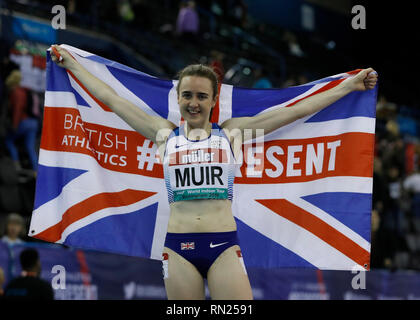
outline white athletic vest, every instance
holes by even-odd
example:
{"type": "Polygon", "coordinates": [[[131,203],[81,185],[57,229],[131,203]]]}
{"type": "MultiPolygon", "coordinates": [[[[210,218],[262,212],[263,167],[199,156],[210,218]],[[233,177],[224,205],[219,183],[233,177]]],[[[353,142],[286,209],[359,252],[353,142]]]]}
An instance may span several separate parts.
{"type": "Polygon", "coordinates": [[[177,201],[201,199],[227,199],[232,200],[233,190],[233,183],[236,169],[234,156],[228,139],[223,131],[217,124],[213,123],[211,133],[208,138],[201,140],[190,140],[185,137],[183,125],[174,129],[167,139],[163,163],[165,182],[168,193],[168,197],[169,203],[177,201]]]}

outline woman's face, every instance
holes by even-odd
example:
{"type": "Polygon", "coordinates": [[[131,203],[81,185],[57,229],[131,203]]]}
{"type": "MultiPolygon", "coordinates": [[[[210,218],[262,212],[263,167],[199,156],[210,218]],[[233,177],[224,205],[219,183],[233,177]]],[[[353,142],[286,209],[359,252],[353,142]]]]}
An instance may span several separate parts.
{"type": "Polygon", "coordinates": [[[186,76],[182,78],[179,86],[178,101],[180,108],[181,115],[191,128],[205,128],[209,121],[210,113],[216,102],[216,98],[213,94],[212,84],[210,79],[197,76],[186,76]]]}

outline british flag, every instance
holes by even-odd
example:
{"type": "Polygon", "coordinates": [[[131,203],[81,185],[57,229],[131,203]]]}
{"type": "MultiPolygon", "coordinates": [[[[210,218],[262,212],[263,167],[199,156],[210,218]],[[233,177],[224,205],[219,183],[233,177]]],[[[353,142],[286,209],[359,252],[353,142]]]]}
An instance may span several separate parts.
{"type": "Polygon", "coordinates": [[[195,242],[188,242],[184,243],[181,243],[181,250],[194,250],[195,248],[195,242]]]}
{"type": "MultiPolygon", "coordinates": [[[[303,118],[260,138],[245,142],[242,149],[243,160],[235,178],[233,208],[245,264],[249,267],[305,267],[335,270],[369,269],[370,249],[370,225],[375,124],[375,111],[377,88],[369,91],[352,93],[316,114],[303,118]]],[[[87,90],[72,73],[55,65],[47,54],[47,83],[35,202],[29,232],[30,236],[48,241],[78,247],[161,260],[169,215],[169,208],[162,167],[154,144],[136,132],[87,90]]],[[[127,99],[149,114],[164,117],[176,124],[181,122],[175,87],[176,81],[158,79],[118,63],[70,46],[63,45],[86,69],[109,85],[121,96],[127,99]]],[[[292,107],[295,103],[333,87],[345,79],[356,74],[357,69],[299,86],[281,89],[246,89],[223,84],[212,120],[220,124],[231,117],[252,116],[275,108],[292,107]]]]}

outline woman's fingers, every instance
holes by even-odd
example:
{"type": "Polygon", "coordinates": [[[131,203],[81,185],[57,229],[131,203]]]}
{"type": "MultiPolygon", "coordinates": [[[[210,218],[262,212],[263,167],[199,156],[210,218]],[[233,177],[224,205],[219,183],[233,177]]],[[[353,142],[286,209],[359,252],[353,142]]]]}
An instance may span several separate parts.
{"type": "Polygon", "coordinates": [[[51,50],[50,54],[52,61],[58,64],[60,61],[58,57],[61,57],[61,60],[63,60],[62,56],[61,55],[59,52],[58,46],[54,45],[52,47],[51,45],[51,50]]]}
{"type": "Polygon", "coordinates": [[[364,82],[365,87],[368,89],[373,89],[375,86],[377,82],[378,76],[377,72],[373,69],[372,68],[368,68],[367,70],[366,68],[367,75],[363,82],[364,82]]]}
{"type": "Polygon", "coordinates": [[[366,73],[368,75],[374,72],[375,72],[373,68],[370,67],[364,70],[366,73]]]}
{"type": "Polygon", "coordinates": [[[369,89],[373,89],[375,86],[377,82],[378,76],[376,71],[372,68],[368,68],[361,70],[351,81],[354,87],[354,90],[359,91],[363,91],[369,89]]]}
{"type": "Polygon", "coordinates": [[[58,45],[52,45],[51,48],[50,54],[52,61],[56,63],[58,65],[67,69],[71,69],[71,68],[74,64],[74,59],[68,51],[58,45]]]}
{"type": "Polygon", "coordinates": [[[58,60],[60,63],[63,59],[63,56],[61,55],[59,51],[58,46],[52,46],[52,51],[57,61],[58,60]]]}

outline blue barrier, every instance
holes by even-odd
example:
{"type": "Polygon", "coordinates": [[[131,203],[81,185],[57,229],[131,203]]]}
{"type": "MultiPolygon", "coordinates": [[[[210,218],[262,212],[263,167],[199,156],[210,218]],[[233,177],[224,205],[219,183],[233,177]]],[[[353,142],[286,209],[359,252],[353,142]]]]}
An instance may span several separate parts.
{"type": "MultiPolygon", "coordinates": [[[[52,268],[58,265],[65,267],[65,289],[59,288],[54,290],[55,298],[59,300],[103,300],[110,299],[114,300],[135,299],[167,299],[163,281],[160,261],[144,259],[113,254],[63,247],[59,245],[42,243],[28,243],[9,247],[0,241],[0,266],[4,269],[6,277],[6,283],[21,273],[19,255],[23,248],[32,247],[38,250],[42,267],[41,278],[52,283],[59,273],[52,268]]],[[[324,299],[335,300],[420,299],[420,273],[412,271],[402,271],[392,272],[384,270],[375,270],[367,272],[353,271],[325,271],[310,269],[276,269],[266,270],[254,268],[249,268],[248,273],[253,290],[254,298],[258,300],[313,300],[324,299]]],[[[206,285],[206,294],[209,298],[209,293],[206,285]]]]}
{"type": "Polygon", "coordinates": [[[0,266],[4,269],[6,276],[6,284],[12,279],[20,275],[21,271],[19,256],[22,250],[29,247],[34,248],[39,252],[42,270],[41,278],[53,284],[54,278],[64,274],[55,270],[54,266],[63,266],[65,271],[65,288],[54,289],[55,299],[60,300],[134,299],[162,299],[166,298],[159,261],[155,261],[131,257],[63,247],[59,245],[39,243],[28,243],[21,245],[8,246],[1,242],[0,247],[0,266]]]}

